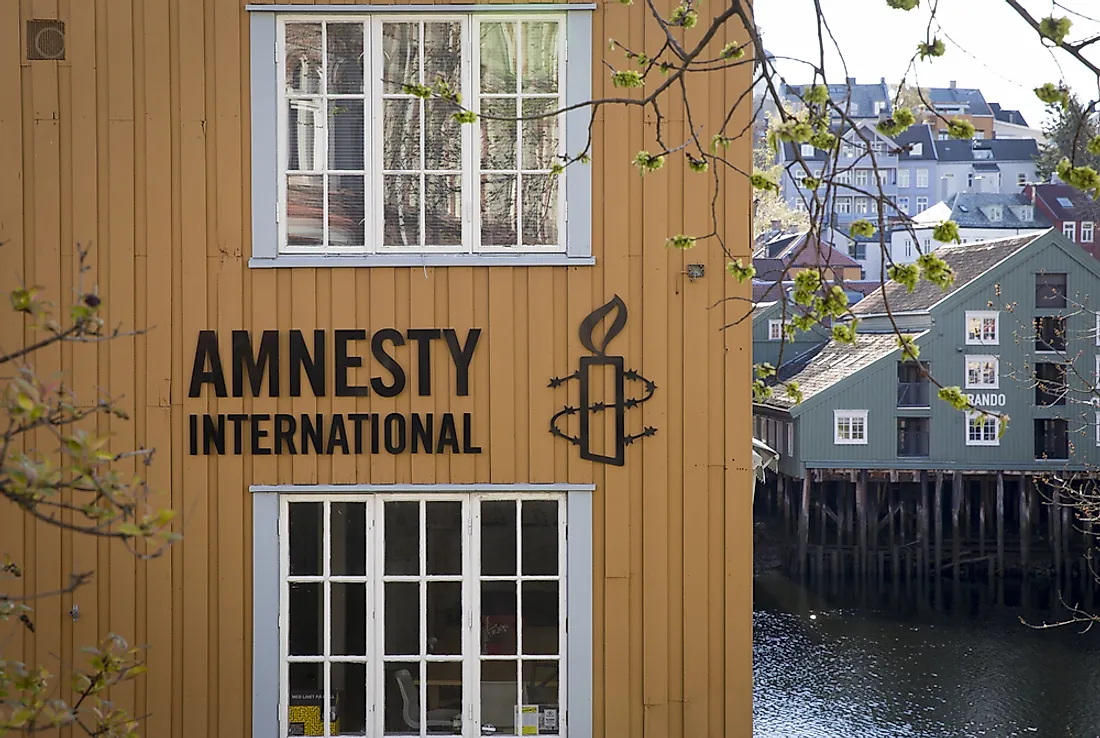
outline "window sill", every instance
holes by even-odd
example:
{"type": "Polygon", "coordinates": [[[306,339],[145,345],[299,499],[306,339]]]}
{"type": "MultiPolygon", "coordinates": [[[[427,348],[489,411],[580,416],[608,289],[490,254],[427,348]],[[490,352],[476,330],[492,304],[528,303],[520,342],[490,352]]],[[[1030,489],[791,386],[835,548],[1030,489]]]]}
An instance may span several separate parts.
{"type": "Polygon", "coordinates": [[[398,267],[421,268],[426,267],[493,266],[528,267],[553,266],[593,266],[596,262],[595,256],[570,256],[560,253],[535,253],[531,254],[359,254],[293,254],[281,255],[274,258],[250,258],[248,264],[249,268],[345,268],[398,267]]]}

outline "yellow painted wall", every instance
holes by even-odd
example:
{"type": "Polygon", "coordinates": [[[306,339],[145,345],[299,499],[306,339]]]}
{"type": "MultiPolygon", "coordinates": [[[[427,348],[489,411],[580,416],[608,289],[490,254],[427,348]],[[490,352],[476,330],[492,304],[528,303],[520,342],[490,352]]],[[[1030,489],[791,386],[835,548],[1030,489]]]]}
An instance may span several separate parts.
{"type": "MultiPolygon", "coordinates": [[[[8,509],[0,517],[0,548],[27,564],[26,591],[54,589],[74,570],[96,569],[95,584],[38,608],[36,635],[4,642],[3,653],[56,667],[55,654],[78,659],[79,648],[111,630],[150,646],[148,678],[118,693],[119,703],[148,718],[142,734],[158,738],[237,738],[251,734],[250,483],[595,482],[595,714],[597,736],[751,735],[751,437],[749,320],[722,331],[743,313],[748,290],[724,276],[725,256],[713,242],[686,253],[665,249],[667,236],[707,230],[712,176],[687,172],[675,154],[665,169],[642,180],[629,163],[638,149],[654,149],[652,117],[634,109],[604,108],[595,126],[593,229],[595,268],[250,269],[248,18],[241,0],[3,0],[0,7],[0,239],[0,289],[10,289],[19,273],[65,302],[76,282],[75,243],[92,244],[91,275],[104,299],[107,324],[150,331],[106,344],[56,347],[35,357],[39,372],[65,372],[83,400],[102,386],[133,411],[133,422],[101,420],[100,430],[114,433],[113,448],[157,447],[150,477],[183,517],[185,540],[164,557],[143,564],[116,546],[37,527],[8,509]],[[481,327],[470,397],[325,398],[187,398],[187,387],[198,330],[388,327],[481,327]],[[187,414],[211,412],[364,412],[448,410],[475,413],[481,456],[187,456],[187,414]],[[633,414],[631,429],[654,424],[660,432],[627,450],[627,465],[617,469],[582,461],[574,448],[547,433],[548,418],[565,398],[546,386],[550,376],[570,373],[584,353],[575,330],[584,316],[615,294],[627,301],[631,319],[611,348],[658,385],[656,396],[633,414]],[[67,60],[27,62],[23,23],[33,17],[66,21],[67,60]],[[691,283],[683,274],[688,263],[705,263],[707,277],[691,283]],[[82,613],[76,623],[66,614],[75,602],[82,613]]],[[[606,2],[594,15],[594,91],[613,94],[602,59],[610,35],[637,49],[656,42],[644,3],[606,2]]],[[[725,74],[691,76],[692,116],[710,132],[750,82],[747,66],[725,74]]],[[[722,174],[721,227],[734,254],[749,258],[749,187],[742,177],[722,174]]],[[[33,332],[6,313],[0,318],[0,346],[16,346],[33,332]]],[[[666,141],[684,140],[684,109],[669,98],[666,141]]],[[[730,156],[749,168],[748,138],[732,146],[730,156]]],[[[450,362],[441,344],[434,359],[441,372],[450,362]]],[[[747,109],[731,128],[748,124],[747,109]]]]}

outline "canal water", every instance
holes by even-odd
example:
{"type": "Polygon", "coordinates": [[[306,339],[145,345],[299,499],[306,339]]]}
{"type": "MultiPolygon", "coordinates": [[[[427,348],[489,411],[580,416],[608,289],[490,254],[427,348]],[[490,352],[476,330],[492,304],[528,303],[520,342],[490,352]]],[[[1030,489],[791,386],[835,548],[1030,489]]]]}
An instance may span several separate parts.
{"type": "Polygon", "coordinates": [[[1085,633],[1080,625],[1040,631],[1021,623],[1021,616],[1033,625],[1061,617],[1065,612],[1049,591],[1032,593],[1030,609],[997,603],[981,589],[956,589],[940,608],[901,597],[884,597],[874,593],[801,587],[798,582],[775,570],[758,574],[754,587],[754,737],[759,738],[944,738],[1036,736],[1040,738],[1100,738],[1100,624],[1085,633]]]}

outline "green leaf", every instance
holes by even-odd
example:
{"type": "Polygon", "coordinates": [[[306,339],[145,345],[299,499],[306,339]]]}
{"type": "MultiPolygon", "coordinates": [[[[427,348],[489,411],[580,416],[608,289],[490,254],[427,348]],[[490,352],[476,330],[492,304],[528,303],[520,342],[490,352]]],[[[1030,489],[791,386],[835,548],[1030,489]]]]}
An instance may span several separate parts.
{"type": "Polygon", "coordinates": [[[738,258],[736,262],[729,262],[727,265],[727,270],[738,282],[743,283],[750,280],[755,276],[756,272],[755,268],[750,261],[749,265],[744,265],[742,259],[738,258]]]}
{"type": "Polygon", "coordinates": [[[1063,42],[1068,35],[1072,27],[1072,21],[1067,17],[1063,17],[1057,18],[1053,16],[1049,16],[1040,20],[1039,31],[1041,35],[1059,45],[1063,42]]]}
{"type": "Polygon", "coordinates": [[[687,249],[695,247],[697,238],[679,234],[666,240],[666,247],[671,247],[679,249],[687,249]]]}
{"type": "Polygon", "coordinates": [[[932,235],[933,239],[939,242],[946,243],[954,242],[961,243],[961,238],[958,225],[956,222],[949,220],[935,226],[932,235]]]}
{"type": "Polygon", "coordinates": [[[615,87],[624,88],[635,88],[642,87],[644,83],[643,75],[639,71],[633,70],[624,70],[613,73],[612,78],[612,82],[615,87]]]}
{"type": "Polygon", "coordinates": [[[901,10],[908,11],[915,9],[919,6],[919,0],[886,0],[888,7],[901,10]]]}
{"type": "Polygon", "coordinates": [[[918,53],[922,61],[928,58],[935,57],[942,57],[945,52],[945,46],[942,40],[937,37],[930,43],[918,43],[918,53]]]}
{"type": "Polygon", "coordinates": [[[875,227],[871,222],[865,219],[860,219],[851,223],[850,228],[850,234],[854,237],[864,237],[869,238],[873,236],[875,232],[875,227]]]}

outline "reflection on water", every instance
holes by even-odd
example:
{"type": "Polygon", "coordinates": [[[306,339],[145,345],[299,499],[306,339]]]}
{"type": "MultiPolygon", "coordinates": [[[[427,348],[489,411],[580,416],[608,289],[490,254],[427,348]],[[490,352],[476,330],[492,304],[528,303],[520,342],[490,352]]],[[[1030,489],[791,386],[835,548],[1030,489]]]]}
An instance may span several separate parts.
{"type": "MultiPolygon", "coordinates": [[[[965,613],[942,613],[929,609],[906,606],[895,609],[856,607],[854,596],[818,599],[778,572],[758,576],[755,586],[754,641],[754,735],[758,738],[930,738],[982,736],[1100,737],[1100,629],[1083,634],[1079,629],[1032,630],[1019,623],[1020,610],[1003,607],[974,608],[965,613]]],[[[1030,622],[1050,620],[1059,613],[1048,611],[1027,613],[1030,622]]]]}

